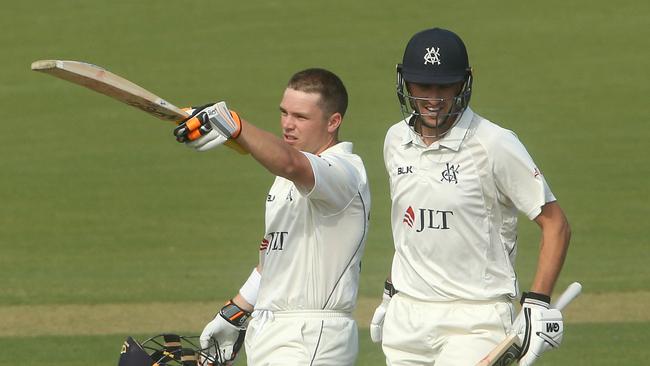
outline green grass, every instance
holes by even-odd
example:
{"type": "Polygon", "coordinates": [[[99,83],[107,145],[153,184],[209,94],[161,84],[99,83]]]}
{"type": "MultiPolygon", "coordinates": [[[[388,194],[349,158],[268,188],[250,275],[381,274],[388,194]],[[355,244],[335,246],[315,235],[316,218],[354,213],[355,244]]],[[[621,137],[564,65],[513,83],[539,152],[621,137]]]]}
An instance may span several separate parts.
{"type": "MultiPolygon", "coordinates": [[[[548,1],[544,3],[459,1],[442,3],[429,1],[268,1],[262,2],[81,0],[32,1],[6,3],[0,13],[2,57],[0,72],[0,106],[5,112],[0,146],[0,307],[31,305],[141,303],[153,301],[215,301],[235,292],[257,259],[256,249],[263,230],[264,198],[273,178],[252,160],[221,149],[200,155],[173,142],[171,126],[104,97],[54,78],[29,71],[29,63],[40,58],[77,59],[99,64],[140,84],[180,106],[224,99],[248,119],[271,131],[278,131],[277,106],[285,83],[293,72],[311,66],[326,67],[341,75],[350,92],[350,108],[341,132],[366,162],[373,198],[372,219],[360,287],[361,296],[378,296],[392,256],[387,187],[381,152],[385,129],[401,118],[394,93],[394,64],[399,61],[405,43],[415,31],[435,25],[455,29],[467,43],[476,78],[472,106],[480,114],[516,132],[540,166],[573,225],[573,243],[558,288],[579,279],[588,293],[650,291],[646,218],[650,215],[648,200],[650,113],[641,99],[650,92],[647,72],[648,3],[636,1],[548,1]]],[[[648,337],[648,323],[600,323],[595,318],[593,323],[571,325],[561,350],[544,357],[538,364],[568,365],[643,364],[649,353],[640,340],[648,337]]],[[[113,364],[122,335],[0,337],[0,349],[12,352],[0,361],[50,365],[113,364]]],[[[531,282],[539,233],[535,224],[521,220],[518,270],[523,288],[531,282]]],[[[381,364],[381,351],[369,342],[362,328],[360,365],[381,364]]]]}
{"type": "MultiPolygon", "coordinates": [[[[547,353],[535,364],[540,366],[563,365],[581,366],[642,365],[650,355],[650,351],[644,346],[649,334],[647,323],[624,323],[615,325],[598,323],[574,325],[565,335],[564,344],[557,350],[547,353]]],[[[91,364],[100,366],[117,364],[121,344],[126,335],[76,337],[72,336],[0,338],[0,343],[5,351],[5,357],[0,361],[0,365],[14,365],[18,359],[21,365],[80,366],[91,364]]],[[[379,346],[371,342],[366,330],[360,332],[359,366],[384,365],[379,346]]],[[[241,354],[242,358],[238,360],[237,365],[246,365],[245,354],[241,354]]],[[[143,335],[135,339],[143,340],[151,335],[143,335]]]]}

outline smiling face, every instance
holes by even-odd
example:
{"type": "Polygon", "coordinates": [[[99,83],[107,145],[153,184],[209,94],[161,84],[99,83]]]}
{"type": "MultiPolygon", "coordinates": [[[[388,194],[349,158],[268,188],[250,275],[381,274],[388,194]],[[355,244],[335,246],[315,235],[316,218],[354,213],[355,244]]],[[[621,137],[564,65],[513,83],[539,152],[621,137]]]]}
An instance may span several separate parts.
{"type": "Polygon", "coordinates": [[[439,136],[443,134],[452,126],[457,116],[449,115],[454,105],[454,99],[459,93],[463,83],[445,84],[426,84],[408,83],[408,88],[412,105],[419,114],[415,127],[417,132],[425,136],[439,136]]]}
{"type": "Polygon", "coordinates": [[[321,95],[318,93],[308,93],[290,88],[286,88],[280,105],[282,136],[284,141],[299,150],[315,154],[320,153],[329,147],[337,143],[337,130],[342,118],[340,113],[335,113],[328,117],[321,106],[321,95]]]}

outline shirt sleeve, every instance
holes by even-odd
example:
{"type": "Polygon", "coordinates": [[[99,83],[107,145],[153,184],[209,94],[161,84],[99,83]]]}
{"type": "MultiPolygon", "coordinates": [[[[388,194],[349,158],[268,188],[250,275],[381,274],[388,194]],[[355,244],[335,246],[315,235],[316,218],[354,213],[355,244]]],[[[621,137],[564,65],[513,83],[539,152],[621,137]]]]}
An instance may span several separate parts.
{"type": "Polygon", "coordinates": [[[533,221],[540,213],[543,205],[556,200],[539,168],[535,164],[532,158],[515,134],[511,131],[506,130],[494,145],[491,156],[493,160],[493,167],[495,180],[501,201],[509,201],[521,212],[533,221]]]}
{"type": "Polygon", "coordinates": [[[359,172],[349,160],[335,154],[331,154],[315,155],[310,153],[302,152],[310,161],[313,170],[315,181],[314,187],[309,191],[298,188],[300,192],[304,195],[326,215],[331,215],[336,214],[345,209],[358,193],[362,178],[359,172]]]}

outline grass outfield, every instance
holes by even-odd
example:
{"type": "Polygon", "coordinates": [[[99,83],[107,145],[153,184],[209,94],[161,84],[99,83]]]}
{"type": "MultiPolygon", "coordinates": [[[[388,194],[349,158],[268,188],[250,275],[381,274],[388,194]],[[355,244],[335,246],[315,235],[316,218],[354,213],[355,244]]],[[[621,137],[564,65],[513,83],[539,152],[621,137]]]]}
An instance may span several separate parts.
{"type": "MultiPolygon", "coordinates": [[[[573,325],[571,332],[566,334],[563,347],[559,350],[548,353],[534,365],[544,366],[559,365],[586,366],[601,365],[644,365],[650,353],[645,345],[648,337],[647,324],[633,323],[622,323],[615,326],[603,323],[573,325]],[[600,347],[593,346],[600,343],[600,347]]],[[[121,344],[126,336],[112,335],[100,336],[61,336],[0,338],[7,350],[16,355],[30,355],[22,358],[20,364],[28,366],[37,365],[60,366],[113,365],[117,364],[121,344]]],[[[379,347],[371,342],[369,337],[360,337],[359,365],[382,365],[383,361],[379,347]]],[[[0,359],[0,365],[15,365],[16,360],[0,359]]],[[[247,365],[243,357],[236,365],[247,365]]],[[[145,338],[150,335],[144,335],[140,338],[145,338]]]]}
{"type": "MultiPolygon", "coordinates": [[[[75,59],[96,63],[126,77],[181,106],[223,99],[248,119],[271,131],[278,131],[278,101],[291,73],[310,66],[326,67],[341,75],[350,93],[350,107],[341,133],[365,160],[373,196],[372,218],[361,280],[359,309],[361,348],[359,365],[381,365],[381,351],[368,341],[366,320],[378,298],[391,259],[388,190],[381,154],[384,132],[401,117],[394,93],[394,65],[400,58],[406,41],[415,31],[434,25],[455,29],[465,40],[475,72],[474,111],[516,132],[541,168],[573,225],[572,246],[557,289],[577,279],[584,284],[584,294],[567,311],[567,334],[561,349],[542,358],[541,365],[639,365],[647,363],[649,349],[640,343],[649,337],[650,275],[646,218],[650,216],[648,205],[650,114],[641,98],[649,93],[647,44],[650,4],[639,1],[547,1],[543,3],[459,1],[443,3],[415,0],[400,5],[393,1],[268,1],[264,2],[80,0],[33,1],[7,3],[0,14],[2,57],[0,72],[0,105],[6,112],[0,142],[0,345],[0,364],[46,365],[116,364],[116,351],[126,334],[149,336],[166,330],[197,332],[213,307],[237,289],[258,257],[256,249],[263,230],[264,198],[273,178],[251,159],[222,149],[198,154],[173,142],[171,126],[88,90],[28,70],[31,62],[38,59],[75,59]],[[174,321],[159,309],[175,308],[174,321]],[[137,322],[123,320],[135,313],[137,322]]],[[[521,220],[518,270],[523,288],[531,282],[539,231],[533,223],[521,220]]]]}

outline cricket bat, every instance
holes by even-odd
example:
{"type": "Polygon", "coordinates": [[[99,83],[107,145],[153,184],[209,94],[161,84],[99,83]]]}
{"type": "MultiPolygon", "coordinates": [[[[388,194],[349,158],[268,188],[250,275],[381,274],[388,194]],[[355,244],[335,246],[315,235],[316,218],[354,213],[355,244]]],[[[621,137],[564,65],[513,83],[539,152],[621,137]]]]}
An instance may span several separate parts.
{"type": "MultiPolygon", "coordinates": [[[[521,341],[516,334],[510,334],[478,363],[475,366],[506,366],[517,360],[519,358],[521,349],[520,348],[521,341]]],[[[559,310],[563,310],[569,303],[579,295],[582,289],[582,285],[578,282],[573,282],[561,295],[552,307],[559,310]]]]}
{"type": "MultiPolygon", "coordinates": [[[[178,123],[188,117],[188,113],[140,86],[99,66],[84,62],[60,60],[38,60],[31,64],[31,70],[42,72],[85,87],[141,110],[160,119],[178,123]]],[[[234,140],[229,140],[224,144],[242,154],[248,153],[238,144],[234,140]]]]}

